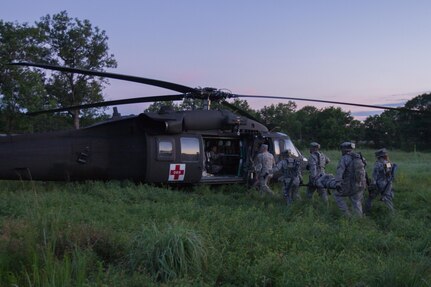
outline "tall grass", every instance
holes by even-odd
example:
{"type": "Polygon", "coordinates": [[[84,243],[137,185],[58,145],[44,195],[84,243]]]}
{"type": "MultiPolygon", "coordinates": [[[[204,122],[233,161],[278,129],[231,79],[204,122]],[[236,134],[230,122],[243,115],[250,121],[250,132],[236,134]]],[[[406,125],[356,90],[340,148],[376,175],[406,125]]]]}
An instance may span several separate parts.
{"type": "Polygon", "coordinates": [[[152,274],[153,278],[158,281],[167,281],[172,279],[181,278],[188,276],[198,277],[203,276],[208,267],[207,253],[203,238],[196,232],[177,223],[173,225],[168,223],[162,230],[154,223],[149,227],[143,227],[141,231],[137,233],[133,239],[130,256],[130,264],[133,271],[143,271],[152,274]]]}
{"type": "Polygon", "coordinates": [[[87,275],[88,265],[92,265],[93,257],[80,250],[76,250],[70,254],[65,254],[62,258],[58,258],[55,254],[55,246],[48,246],[40,252],[33,252],[32,260],[30,270],[25,270],[25,276],[29,287],[30,286],[38,287],[75,286],[84,286],[87,280],[87,275]]]}
{"type": "MultiPolygon", "coordinates": [[[[123,182],[51,183],[0,181],[0,286],[126,286],[156,286],[160,284],[167,286],[215,286],[431,286],[431,189],[431,154],[391,152],[390,157],[400,165],[395,187],[395,214],[391,214],[383,203],[376,202],[371,213],[364,219],[347,219],[342,217],[332,197],[328,209],[317,197],[310,201],[298,201],[288,208],[284,203],[280,185],[274,185],[275,197],[260,197],[258,193],[235,184],[218,187],[198,186],[192,190],[174,190],[123,182]]],[[[333,172],[340,155],[338,151],[326,152],[332,160],[328,170],[333,172]]],[[[368,170],[372,169],[373,151],[369,150],[363,152],[369,161],[368,170]]]]}

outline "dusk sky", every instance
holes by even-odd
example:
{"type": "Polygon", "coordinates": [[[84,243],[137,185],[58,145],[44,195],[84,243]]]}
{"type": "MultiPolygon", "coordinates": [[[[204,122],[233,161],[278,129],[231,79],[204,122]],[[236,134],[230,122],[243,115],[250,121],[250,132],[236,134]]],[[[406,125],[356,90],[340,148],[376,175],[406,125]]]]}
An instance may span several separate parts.
{"type": "MultiPolygon", "coordinates": [[[[109,38],[109,47],[118,62],[118,68],[108,71],[169,81],[193,87],[206,86],[228,89],[234,93],[309,98],[383,105],[403,102],[420,94],[431,91],[431,1],[347,1],[268,1],[216,0],[149,1],[75,0],[71,1],[51,0],[10,0],[1,2],[0,19],[6,21],[32,24],[43,16],[66,10],[70,17],[89,20],[94,25],[105,31],[109,38]]],[[[114,80],[110,80],[111,85],[105,89],[105,98],[109,100],[132,97],[172,94],[172,91],[114,80]]],[[[141,112],[144,105],[120,106],[119,111],[124,114],[141,112]]],[[[258,100],[248,100],[252,108],[259,108],[278,101],[258,100]]],[[[361,115],[367,114],[367,109],[342,106],[344,110],[361,115]]],[[[299,107],[308,103],[298,102],[299,107]]]]}

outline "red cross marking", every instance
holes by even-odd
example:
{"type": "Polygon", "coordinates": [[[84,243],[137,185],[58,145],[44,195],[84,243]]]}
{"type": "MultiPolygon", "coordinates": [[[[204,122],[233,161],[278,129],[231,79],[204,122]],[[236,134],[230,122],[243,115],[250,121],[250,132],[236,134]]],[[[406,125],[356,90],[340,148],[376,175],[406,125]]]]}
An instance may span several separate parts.
{"type": "Polygon", "coordinates": [[[180,169],[180,165],[176,165],[174,170],[171,170],[169,174],[174,176],[174,180],[178,180],[181,175],[184,175],[185,171],[180,169]]]}

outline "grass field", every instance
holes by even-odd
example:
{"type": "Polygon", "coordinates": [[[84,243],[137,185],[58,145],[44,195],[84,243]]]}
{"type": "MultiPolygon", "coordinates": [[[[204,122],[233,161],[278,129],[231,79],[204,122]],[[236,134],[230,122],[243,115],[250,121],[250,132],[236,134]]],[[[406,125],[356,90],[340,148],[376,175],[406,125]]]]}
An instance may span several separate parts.
{"type": "MultiPolygon", "coordinates": [[[[395,189],[395,214],[390,214],[381,202],[376,202],[370,215],[362,219],[349,219],[341,216],[332,197],[328,209],[315,197],[312,202],[300,201],[287,208],[283,202],[279,185],[273,186],[277,193],[275,197],[260,197],[256,191],[249,191],[243,186],[233,185],[216,187],[200,186],[186,190],[174,190],[123,182],[53,183],[0,181],[0,286],[215,286],[431,286],[431,154],[392,152],[391,159],[399,165],[395,189]]],[[[328,170],[332,173],[340,156],[338,150],[326,153],[332,160],[328,170]]],[[[374,163],[372,150],[363,153],[369,160],[368,171],[374,163]]]]}

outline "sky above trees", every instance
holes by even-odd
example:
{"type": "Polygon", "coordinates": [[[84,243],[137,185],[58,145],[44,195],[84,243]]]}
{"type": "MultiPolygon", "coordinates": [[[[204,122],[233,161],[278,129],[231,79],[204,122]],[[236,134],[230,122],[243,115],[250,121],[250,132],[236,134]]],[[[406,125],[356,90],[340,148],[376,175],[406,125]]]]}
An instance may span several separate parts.
{"type": "MultiPolygon", "coordinates": [[[[430,28],[431,2],[427,1],[212,1],[91,1],[15,0],[3,2],[0,16],[1,20],[33,23],[48,14],[54,14],[66,9],[71,18],[88,19],[95,26],[106,31],[110,52],[114,54],[118,64],[117,73],[130,74],[180,83],[189,86],[210,86],[228,89],[235,93],[300,97],[379,104],[389,104],[400,103],[431,90],[429,82],[431,59],[429,52],[431,48],[430,28]]],[[[170,94],[166,90],[112,80],[111,84],[105,91],[105,99],[111,99],[170,94]]],[[[136,105],[118,108],[124,114],[141,112],[145,106],[136,105]]],[[[266,100],[249,101],[252,108],[260,108],[271,103],[266,100]]],[[[369,110],[342,106],[343,110],[350,110],[355,114],[368,114],[369,110]]],[[[298,102],[298,107],[307,104],[298,102]]]]}

